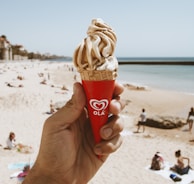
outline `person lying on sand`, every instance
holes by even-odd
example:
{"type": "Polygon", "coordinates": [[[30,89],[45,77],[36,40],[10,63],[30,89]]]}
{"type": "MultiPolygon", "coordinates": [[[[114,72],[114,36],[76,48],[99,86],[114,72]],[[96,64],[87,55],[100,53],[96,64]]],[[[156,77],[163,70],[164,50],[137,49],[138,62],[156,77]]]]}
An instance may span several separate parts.
{"type": "Polygon", "coordinates": [[[7,86],[10,87],[19,87],[20,88],[24,86],[22,84],[16,85],[14,85],[10,83],[6,83],[7,86]]]}
{"type": "Polygon", "coordinates": [[[45,85],[47,84],[47,80],[45,79],[44,79],[39,83],[45,85]]]}
{"type": "Polygon", "coordinates": [[[24,77],[20,75],[18,75],[17,78],[19,80],[24,80],[24,77]]]}
{"type": "Polygon", "coordinates": [[[30,170],[30,165],[26,165],[25,167],[24,165],[23,171],[16,177],[24,179],[28,174],[28,173],[30,170]]]}

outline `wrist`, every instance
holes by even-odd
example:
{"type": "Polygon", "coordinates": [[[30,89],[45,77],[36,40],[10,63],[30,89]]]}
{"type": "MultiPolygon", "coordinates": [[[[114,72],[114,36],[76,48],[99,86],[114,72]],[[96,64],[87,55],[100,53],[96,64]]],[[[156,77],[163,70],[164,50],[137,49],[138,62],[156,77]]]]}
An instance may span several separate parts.
{"type": "MultiPolygon", "coordinates": [[[[79,184],[83,182],[80,182],[78,183],[75,178],[76,177],[68,177],[65,173],[61,175],[56,172],[46,168],[42,168],[37,164],[35,162],[35,164],[29,172],[22,183],[23,184],[79,184]]],[[[83,184],[88,184],[86,183],[85,183],[83,184]]]]}
{"type": "Polygon", "coordinates": [[[27,175],[22,183],[23,184],[59,184],[56,180],[55,182],[54,176],[52,179],[52,175],[47,174],[49,173],[43,172],[42,171],[37,165],[34,165],[27,175]]]}

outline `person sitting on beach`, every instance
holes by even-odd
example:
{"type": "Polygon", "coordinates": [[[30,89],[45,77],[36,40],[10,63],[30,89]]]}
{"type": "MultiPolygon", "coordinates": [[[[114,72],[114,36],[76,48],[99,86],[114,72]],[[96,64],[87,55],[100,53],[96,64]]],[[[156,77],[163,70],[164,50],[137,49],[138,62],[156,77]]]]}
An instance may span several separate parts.
{"type": "Polygon", "coordinates": [[[122,144],[122,137],[120,134],[123,129],[123,122],[119,115],[124,106],[123,102],[120,100],[120,96],[124,89],[122,85],[115,83],[115,87],[113,93],[113,98],[110,103],[109,109],[109,113],[112,114],[108,119],[107,123],[101,127],[100,132],[101,140],[99,143],[95,144],[90,123],[86,109],[86,98],[83,87],[80,83],[75,83],[73,89],[73,94],[70,100],[59,110],[47,119],[44,124],[39,152],[36,160],[22,184],[60,184],[64,183],[75,184],[79,184],[88,183],[94,176],[107,159],[111,153],[115,152],[122,144]]]}
{"type": "Polygon", "coordinates": [[[14,132],[10,132],[9,137],[8,137],[6,142],[7,146],[3,148],[6,150],[10,150],[15,149],[19,152],[26,153],[31,153],[32,151],[32,147],[30,146],[24,145],[20,143],[16,143],[16,139],[15,138],[16,136],[14,132]]]}
{"type": "Polygon", "coordinates": [[[177,158],[177,164],[176,164],[172,167],[169,169],[181,175],[188,174],[190,167],[190,159],[187,157],[185,157],[181,156],[181,150],[177,150],[175,153],[175,157],[177,158]],[[187,160],[188,164],[187,162],[187,166],[185,166],[184,161],[185,160],[187,160]]]}
{"type": "Polygon", "coordinates": [[[21,144],[17,144],[16,141],[16,137],[15,139],[16,136],[14,132],[10,132],[8,137],[6,141],[7,147],[3,148],[5,149],[9,149],[10,150],[16,148],[17,146],[21,146],[21,144]]]}
{"type": "Polygon", "coordinates": [[[189,131],[191,131],[193,126],[194,120],[194,109],[192,106],[188,114],[187,121],[189,125],[189,131]]]}
{"type": "Polygon", "coordinates": [[[138,127],[136,132],[138,133],[140,129],[141,125],[143,129],[143,133],[145,131],[145,127],[146,117],[146,113],[144,108],[143,107],[142,112],[139,117],[140,117],[140,122],[139,120],[137,125],[138,127]]]}
{"type": "Polygon", "coordinates": [[[156,152],[156,153],[152,159],[151,165],[150,169],[155,170],[159,170],[164,169],[164,161],[163,157],[160,152],[156,152]]]}
{"type": "Polygon", "coordinates": [[[6,143],[7,145],[8,146],[3,149],[10,149],[10,150],[16,147],[16,143],[15,134],[14,132],[10,132],[9,136],[8,137],[6,143]]]}

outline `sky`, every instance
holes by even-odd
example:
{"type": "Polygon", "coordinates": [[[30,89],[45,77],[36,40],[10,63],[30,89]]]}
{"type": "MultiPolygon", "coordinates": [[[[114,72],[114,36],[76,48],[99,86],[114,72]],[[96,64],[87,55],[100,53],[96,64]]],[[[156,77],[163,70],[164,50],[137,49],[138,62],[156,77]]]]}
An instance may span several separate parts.
{"type": "Polygon", "coordinates": [[[120,57],[194,57],[194,0],[96,0],[33,0],[0,0],[0,35],[6,35],[7,39],[13,44],[21,44],[29,52],[38,52],[42,54],[48,53],[53,54],[68,56],[72,57],[75,49],[87,35],[86,33],[92,19],[97,18],[103,19],[107,24],[111,26],[116,33],[117,37],[117,43],[115,52],[115,56],[120,57]]]}

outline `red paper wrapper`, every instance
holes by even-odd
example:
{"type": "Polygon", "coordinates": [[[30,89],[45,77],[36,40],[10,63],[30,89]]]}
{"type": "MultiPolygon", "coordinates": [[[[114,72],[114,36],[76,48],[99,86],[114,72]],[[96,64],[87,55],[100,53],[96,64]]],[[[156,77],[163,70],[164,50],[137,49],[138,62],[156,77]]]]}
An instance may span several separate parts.
{"type": "Polygon", "coordinates": [[[88,115],[89,115],[90,120],[93,132],[95,143],[99,143],[101,141],[100,132],[100,128],[106,123],[108,119],[109,109],[109,105],[113,95],[114,87],[114,80],[96,81],[90,81],[82,80],[82,82],[86,96],[87,100],[88,115]]]}

